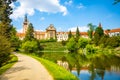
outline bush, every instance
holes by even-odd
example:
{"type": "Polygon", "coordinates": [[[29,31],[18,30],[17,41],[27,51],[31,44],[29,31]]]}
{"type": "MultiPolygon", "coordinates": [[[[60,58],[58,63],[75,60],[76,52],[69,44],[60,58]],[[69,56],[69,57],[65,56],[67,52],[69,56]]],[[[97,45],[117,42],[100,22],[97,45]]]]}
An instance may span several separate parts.
{"type": "Polygon", "coordinates": [[[88,54],[95,53],[96,49],[96,48],[93,47],[95,46],[88,44],[86,47],[87,52],[88,54]]]}
{"type": "Polygon", "coordinates": [[[109,38],[108,38],[106,42],[107,46],[111,46],[112,48],[117,47],[119,47],[120,45],[120,37],[118,36],[114,36],[109,38]]]}
{"type": "Polygon", "coordinates": [[[78,46],[74,38],[73,37],[71,38],[70,39],[67,44],[67,49],[72,52],[77,50],[78,48],[78,46]]]}
{"type": "Polygon", "coordinates": [[[86,46],[89,42],[89,40],[85,38],[80,38],[78,41],[78,43],[80,48],[85,48],[86,46]]]}
{"type": "Polygon", "coordinates": [[[37,41],[27,41],[22,44],[22,49],[26,52],[30,53],[35,52],[39,50],[39,46],[37,41]]]}
{"type": "Polygon", "coordinates": [[[43,40],[45,39],[38,41],[41,43],[52,42],[56,42],[58,40],[51,38],[47,40],[43,40]]]}
{"type": "Polygon", "coordinates": [[[62,40],[61,44],[64,46],[66,45],[67,41],[62,40]]]}
{"type": "Polygon", "coordinates": [[[9,56],[11,52],[12,51],[10,42],[3,36],[0,35],[0,66],[1,68],[2,64],[6,62],[10,59],[9,56]]]}

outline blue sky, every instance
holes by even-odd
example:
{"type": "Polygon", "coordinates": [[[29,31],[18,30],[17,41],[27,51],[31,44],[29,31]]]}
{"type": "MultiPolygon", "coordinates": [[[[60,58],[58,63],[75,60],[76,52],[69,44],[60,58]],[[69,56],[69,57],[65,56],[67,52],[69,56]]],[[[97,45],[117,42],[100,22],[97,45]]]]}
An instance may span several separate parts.
{"type": "Polygon", "coordinates": [[[86,31],[88,30],[87,25],[89,23],[93,23],[91,24],[98,25],[100,22],[102,25],[103,29],[109,29],[120,28],[120,3],[113,5],[114,0],[17,0],[17,2],[11,5],[14,9],[14,11],[11,17],[13,21],[12,23],[16,28],[19,32],[22,28],[22,24],[24,19],[24,15],[27,14],[28,16],[29,22],[31,22],[36,30],[40,30],[45,31],[45,30],[50,24],[54,24],[54,25],[58,32],[59,31],[66,31],[70,30],[75,31],[77,26],[78,28],[79,26],[80,31],[86,31]]]}

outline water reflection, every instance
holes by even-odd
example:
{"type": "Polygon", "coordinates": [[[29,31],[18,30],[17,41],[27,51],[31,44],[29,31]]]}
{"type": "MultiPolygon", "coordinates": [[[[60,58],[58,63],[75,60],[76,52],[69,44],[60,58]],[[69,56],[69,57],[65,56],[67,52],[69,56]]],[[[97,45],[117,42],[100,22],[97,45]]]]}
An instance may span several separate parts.
{"type": "MultiPolygon", "coordinates": [[[[81,70],[85,69],[83,68],[87,69],[87,70],[90,75],[89,74],[89,79],[82,79],[85,80],[108,80],[108,79],[105,79],[106,73],[107,72],[108,74],[110,73],[114,73],[112,72],[117,73],[118,71],[119,77],[118,75],[118,79],[113,79],[117,77],[117,76],[113,78],[109,79],[109,80],[120,80],[120,63],[119,65],[120,61],[120,58],[114,55],[110,56],[106,55],[101,54],[103,55],[99,55],[93,56],[92,54],[92,57],[88,56],[90,57],[86,56],[86,57],[82,55],[77,54],[76,57],[71,56],[71,58],[75,59],[76,60],[75,62],[75,66],[72,66],[76,69],[78,78],[81,74],[81,72],[80,74],[81,70]]],[[[70,63],[71,62],[73,61],[69,61],[73,59],[67,59],[70,63]]],[[[113,77],[113,75],[115,76],[116,74],[112,74],[113,77]]],[[[111,75],[110,75],[107,76],[111,77],[111,75]]],[[[70,56],[69,54],[68,56],[70,56]]]]}

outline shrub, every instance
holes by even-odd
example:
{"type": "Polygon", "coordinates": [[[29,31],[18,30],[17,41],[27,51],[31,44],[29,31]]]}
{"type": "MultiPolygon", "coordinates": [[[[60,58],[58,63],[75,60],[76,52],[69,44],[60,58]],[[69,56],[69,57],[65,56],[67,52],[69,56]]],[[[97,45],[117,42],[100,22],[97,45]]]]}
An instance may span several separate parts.
{"type": "Polygon", "coordinates": [[[73,37],[71,38],[70,39],[67,44],[67,49],[72,52],[77,50],[78,48],[78,46],[74,38],[73,37]]]}
{"type": "Polygon", "coordinates": [[[3,36],[0,35],[0,66],[1,68],[2,64],[6,62],[10,59],[9,56],[11,52],[12,51],[10,42],[3,36]]]}
{"type": "Polygon", "coordinates": [[[38,41],[27,41],[22,44],[22,49],[26,52],[30,53],[35,52],[39,50],[39,46],[37,42],[38,41]]]}
{"type": "Polygon", "coordinates": [[[86,46],[89,42],[89,40],[85,38],[80,38],[78,41],[78,43],[80,48],[85,48],[86,46]]]}
{"type": "Polygon", "coordinates": [[[66,45],[67,41],[62,40],[61,44],[64,46],[66,45]]]}
{"type": "Polygon", "coordinates": [[[86,47],[87,52],[88,54],[95,53],[96,49],[96,48],[93,47],[95,46],[88,44],[86,47]]]}

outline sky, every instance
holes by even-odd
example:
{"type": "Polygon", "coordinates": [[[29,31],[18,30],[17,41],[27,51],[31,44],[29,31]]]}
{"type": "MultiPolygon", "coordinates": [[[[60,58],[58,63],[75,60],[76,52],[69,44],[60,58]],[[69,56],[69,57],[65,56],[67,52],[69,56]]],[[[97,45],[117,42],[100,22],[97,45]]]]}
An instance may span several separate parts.
{"type": "Polygon", "coordinates": [[[33,24],[35,30],[45,31],[47,27],[52,23],[57,30],[58,31],[67,31],[71,30],[72,31],[76,31],[76,28],[79,27],[79,30],[82,32],[87,31],[88,29],[87,25],[90,23],[91,23],[94,25],[98,26],[99,22],[100,24],[101,22],[103,29],[111,29],[120,28],[120,3],[113,5],[114,0],[16,0],[18,1],[10,5],[13,9],[13,13],[10,17],[12,20],[12,25],[16,27],[17,31],[21,32],[22,30],[23,23],[24,19],[24,16],[27,15],[28,17],[29,22],[33,24]]]}

